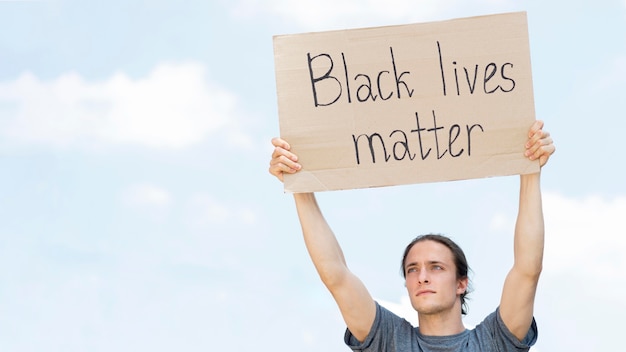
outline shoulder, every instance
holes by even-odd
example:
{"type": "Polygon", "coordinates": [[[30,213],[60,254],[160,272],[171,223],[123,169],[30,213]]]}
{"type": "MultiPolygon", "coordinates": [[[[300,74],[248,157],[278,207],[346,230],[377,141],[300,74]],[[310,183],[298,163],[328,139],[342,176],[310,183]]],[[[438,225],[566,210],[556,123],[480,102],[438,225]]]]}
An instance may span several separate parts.
{"type": "Polygon", "coordinates": [[[536,323],[533,317],[532,323],[524,339],[520,341],[506,326],[503,321],[498,307],[495,311],[490,314],[478,325],[472,330],[472,334],[480,341],[492,341],[497,346],[513,346],[522,349],[527,349],[534,345],[538,336],[538,331],[536,323]]]}
{"type": "Polygon", "coordinates": [[[402,350],[403,341],[409,342],[416,333],[416,328],[412,326],[409,322],[390,311],[375,301],[376,305],[376,316],[369,334],[363,342],[359,342],[351,333],[347,328],[344,337],[344,341],[351,349],[366,350],[377,350],[377,346],[387,345],[390,343],[399,344],[399,350],[402,350]]]}

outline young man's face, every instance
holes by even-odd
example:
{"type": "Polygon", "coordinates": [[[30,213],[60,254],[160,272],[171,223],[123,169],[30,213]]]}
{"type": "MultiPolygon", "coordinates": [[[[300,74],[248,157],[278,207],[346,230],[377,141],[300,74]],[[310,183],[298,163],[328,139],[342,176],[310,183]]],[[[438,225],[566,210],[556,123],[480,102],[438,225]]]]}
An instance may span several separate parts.
{"type": "Polygon", "coordinates": [[[459,315],[461,311],[460,295],[467,289],[468,279],[457,279],[453,255],[449,248],[438,242],[430,240],[424,240],[413,245],[406,258],[404,270],[406,277],[406,285],[412,305],[418,313],[427,315],[436,314],[458,308],[459,315]]]}

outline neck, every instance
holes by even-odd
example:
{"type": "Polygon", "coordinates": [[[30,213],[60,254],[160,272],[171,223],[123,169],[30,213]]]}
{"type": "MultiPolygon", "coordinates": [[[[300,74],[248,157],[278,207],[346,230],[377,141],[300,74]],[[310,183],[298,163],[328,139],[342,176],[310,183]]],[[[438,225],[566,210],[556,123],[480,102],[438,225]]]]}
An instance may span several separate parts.
{"type": "Polygon", "coordinates": [[[433,336],[443,336],[459,334],[465,330],[461,317],[460,309],[454,309],[446,311],[440,312],[433,314],[422,314],[418,313],[419,327],[420,332],[422,335],[433,336]]]}

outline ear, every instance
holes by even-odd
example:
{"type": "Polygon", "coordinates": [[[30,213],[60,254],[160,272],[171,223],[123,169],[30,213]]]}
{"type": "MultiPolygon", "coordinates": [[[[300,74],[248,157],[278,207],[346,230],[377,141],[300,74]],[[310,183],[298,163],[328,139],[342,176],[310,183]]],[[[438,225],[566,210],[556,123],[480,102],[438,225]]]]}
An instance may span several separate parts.
{"type": "Polygon", "coordinates": [[[461,295],[461,294],[465,293],[468,287],[469,282],[469,278],[468,277],[464,277],[466,278],[459,279],[457,285],[457,295],[461,295]]]}

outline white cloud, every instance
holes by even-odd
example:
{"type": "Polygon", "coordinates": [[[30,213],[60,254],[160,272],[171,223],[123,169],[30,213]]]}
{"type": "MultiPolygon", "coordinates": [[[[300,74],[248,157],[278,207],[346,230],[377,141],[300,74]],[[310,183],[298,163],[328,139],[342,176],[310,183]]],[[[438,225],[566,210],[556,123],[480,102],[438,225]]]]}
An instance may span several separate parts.
{"type": "Polygon", "coordinates": [[[190,199],[188,206],[188,222],[191,226],[199,228],[206,228],[215,225],[234,224],[240,224],[248,226],[258,223],[259,218],[258,213],[253,209],[249,208],[244,205],[238,205],[218,200],[211,196],[204,194],[198,194],[190,199]]]}
{"type": "Polygon", "coordinates": [[[366,23],[367,19],[391,19],[406,18],[407,14],[412,12],[421,17],[427,17],[438,10],[441,6],[435,1],[425,1],[420,7],[419,14],[416,13],[414,1],[406,0],[368,0],[364,1],[352,0],[338,2],[331,0],[305,1],[269,0],[264,1],[258,0],[242,0],[234,11],[241,15],[250,15],[257,12],[266,12],[289,21],[293,21],[306,28],[314,28],[318,26],[340,26],[344,23],[361,21],[366,23]]]}
{"type": "Polygon", "coordinates": [[[192,201],[193,207],[197,209],[196,217],[197,223],[226,223],[233,215],[231,210],[226,205],[206,196],[197,196],[192,201]]]}
{"type": "Polygon", "coordinates": [[[481,14],[486,11],[490,13],[512,9],[511,4],[490,0],[468,3],[461,0],[423,0],[418,2],[410,0],[347,0],[338,2],[334,0],[306,0],[297,2],[286,0],[240,0],[234,7],[232,11],[237,16],[252,16],[260,14],[268,14],[280,17],[286,21],[292,21],[308,29],[318,30],[330,27],[347,28],[359,26],[368,26],[373,23],[418,22],[481,14]]]}
{"type": "Polygon", "coordinates": [[[626,80],[626,54],[613,56],[608,68],[605,66],[599,68],[599,72],[594,72],[594,74],[597,78],[589,84],[588,91],[585,91],[585,94],[603,92],[620,91],[621,88],[626,80]]]}
{"type": "MultiPolygon", "coordinates": [[[[626,252],[626,203],[626,196],[617,196],[612,199],[605,199],[598,196],[588,196],[584,198],[571,198],[551,192],[544,192],[543,201],[546,237],[545,241],[544,272],[556,275],[567,273],[575,273],[579,275],[590,274],[592,270],[596,278],[602,280],[626,271],[626,257],[620,254],[626,252]],[[592,260],[595,266],[583,264],[592,260]]],[[[514,227],[515,217],[509,215],[495,214],[490,223],[490,229],[495,230],[509,229],[514,227]]]]}
{"type": "Polygon", "coordinates": [[[515,221],[511,221],[510,217],[501,213],[498,213],[493,216],[489,225],[489,229],[493,231],[504,231],[502,230],[513,228],[512,223],[515,221]]]}
{"type": "Polygon", "coordinates": [[[150,207],[163,208],[168,206],[171,201],[171,197],[168,191],[153,185],[147,184],[140,184],[129,187],[123,194],[122,199],[126,205],[134,207],[150,207]]]}
{"type": "Polygon", "coordinates": [[[198,63],[160,64],[146,77],[133,79],[120,72],[101,82],[89,82],[75,72],[66,73],[51,81],[43,81],[31,73],[24,73],[14,81],[0,83],[0,128],[4,138],[17,143],[45,145],[57,147],[92,146],[105,146],[115,144],[127,144],[158,148],[183,148],[198,142],[225,125],[234,113],[235,99],[233,95],[212,85],[207,81],[204,66],[198,63]]]}
{"type": "MultiPolygon", "coordinates": [[[[596,287],[605,287],[617,277],[623,276],[626,271],[626,238],[626,196],[619,195],[609,199],[593,195],[582,198],[570,198],[556,193],[544,192],[543,201],[545,224],[545,246],[543,280],[553,280],[557,282],[579,277],[588,280],[581,289],[592,289],[596,287]]],[[[490,224],[492,230],[510,229],[514,227],[515,217],[496,214],[490,224]]],[[[592,294],[603,299],[616,299],[622,291],[608,290],[599,290],[592,294]]]]}
{"type": "Polygon", "coordinates": [[[626,250],[626,235],[626,197],[618,196],[612,199],[604,199],[597,196],[589,196],[583,199],[572,199],[556,194],[549,193],[544,196],[544,206],[546,229],[545,270],[550,273],[573,273],[578,276],[592,277],[600,282],[622,275],[626,270],[626,259],[623,254],[626,250]]]}

